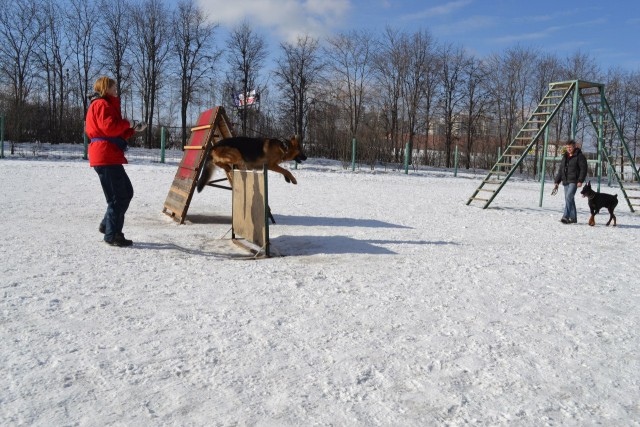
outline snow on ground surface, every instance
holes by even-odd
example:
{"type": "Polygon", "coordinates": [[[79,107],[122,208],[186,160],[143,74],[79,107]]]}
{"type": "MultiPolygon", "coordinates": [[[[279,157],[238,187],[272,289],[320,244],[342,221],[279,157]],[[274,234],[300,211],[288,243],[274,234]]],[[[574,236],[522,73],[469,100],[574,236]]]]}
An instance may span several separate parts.
{"type": "MultiPolygon", "coordinates": [[[[280,175],[270,174],[270,205],[278,224],[270,226],[273,249],[285,256],[254,260],[230,241],[230,192],[209,187],[194,196],[185,225],[179,225],[161,212],[177,166],[133,163],[126,167],[136,191],[125,224],[125,235],[135,241],[131,249],[106,246],[97,228],[106,206],[96,173],[83,161],[0,160],[0,233],[0,342],[0,425],[271,426],[332,425],[348,426],[503,425],[640,425],[639,253],[640,215],[631,213],[623,198],[617,209],[618,227],[605,227],[606,213],[596,217],[597,227],[587,226],[587,200],[578,197],[579,225],[561,225],[562,194],[551,198],[548,184],[543,208],[538,207],[539,183],[512,179],[487,210],[464,205],[482,176],[436,171],[350,171],[329,162],[311,161],[293,172],[299,185],[286,184],[280,175]]],[[[617,189],[602,186],[602,191],[622,195],[617,189]]]]}

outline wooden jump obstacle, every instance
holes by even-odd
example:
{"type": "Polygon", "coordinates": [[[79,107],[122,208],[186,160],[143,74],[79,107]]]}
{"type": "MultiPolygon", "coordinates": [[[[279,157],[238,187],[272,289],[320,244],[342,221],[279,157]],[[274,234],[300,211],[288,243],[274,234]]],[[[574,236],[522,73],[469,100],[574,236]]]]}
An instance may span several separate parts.
{"type": "MultiPolygon", "coordinates": [[[[231,123],[227,116],[223,107],[219,106],[203,112],[198,119],[196,126],[192,128],[188,144],[184,149],[183,156],[164,204],[163,212],[182,224],[183,224],[200,174],[206,158],[212,146],[220,140],[234,136],[231,123]]],[[[217,182],[226,180],[226,178],[221,178],[208,185],[229,189],[229,187],[214,184],[217,182]]]]}
{"type": "MultiPolygon", "coordinates": [[[[266,165],[262,171],[242,170],[233,170],[233,183],[232,187],[215,184],[228,178],[215,179],[209,186],[232,190],[232,242],[258,256],[270,257],[269,227],[268,219],[273,218],[268,207],[267,170],[266,165]]],[[[207,157],[213,146],[221,140],[234,136],[231,123],[226,115],[223,107],[217,107],[201,113],[196,126],[192,128],[188,145],[184,147],[184,153],[164,204],[163,212],[183,225],[199,177],[207,157]]]]}
{"type": "Polygon", "coordinates": [[[257,256],[270,256],[269,226],[268,191],[267,168],[265,164],[263,171],[243,170],[233,170],[232,199],[232,241],[257,256]]]}

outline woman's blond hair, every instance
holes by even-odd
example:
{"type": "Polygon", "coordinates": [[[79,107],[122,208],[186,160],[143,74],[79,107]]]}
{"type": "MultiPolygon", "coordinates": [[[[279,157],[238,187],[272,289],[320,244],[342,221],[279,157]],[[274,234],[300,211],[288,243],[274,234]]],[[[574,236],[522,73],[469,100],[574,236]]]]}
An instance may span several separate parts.
{"type": "Polygon", "coordinates": [[[107,90],[116,84],[116,81],[108,77],[104,76],[99,78],[98,78],[94,84],[94,91],[100,95],[102,97],[106,95],[107,90]]]}

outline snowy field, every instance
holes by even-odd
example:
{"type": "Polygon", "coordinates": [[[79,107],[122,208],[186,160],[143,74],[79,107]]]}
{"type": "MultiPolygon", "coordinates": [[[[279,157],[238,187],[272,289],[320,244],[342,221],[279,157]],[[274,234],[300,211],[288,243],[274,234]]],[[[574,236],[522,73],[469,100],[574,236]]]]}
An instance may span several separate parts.
{"type": "MultiPolygon", "coordinates": [[[[596,216],[597,227],[589,227],[587,200],[577,197],[579,225],[561,225],[562,194],[551,198],[548,184],[543,208],[538,208],[539,184],[512,179],[487,210],[464,205],[482,177],[446,172],[354,171],[312,160],[293,172],[300,184],[290,186],[279,175],[270,174],[270,202],[277,224],[270,227],[273,250],[285,256],[254,260],[230,241],[230,192],[210,187],[195,195],[185,225],[179,225],[161,212],[177,166],[136,163],[126,166],[136,191],[123,230],[135,243],[130,249],[106,246],[97,230],[106,206],[97,175],[84,161],[32,161],[0,159],[0,283],[2,294],[0,302],[0,424],[46,426],[288,426],[575,425],[640,426],[640,270],[640,214],[632,214],[622,198],[617,210],[618,227],[604,227],[607,215],[596,216]]],[[[603,185],[603,192],[618,192],[603,185]]]]}

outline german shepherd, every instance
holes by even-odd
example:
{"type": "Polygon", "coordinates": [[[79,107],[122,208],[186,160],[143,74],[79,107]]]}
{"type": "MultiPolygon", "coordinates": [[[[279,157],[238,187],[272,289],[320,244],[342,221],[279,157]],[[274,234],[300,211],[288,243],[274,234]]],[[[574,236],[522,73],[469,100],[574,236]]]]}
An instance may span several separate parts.
{"type": "Polygon", "coordinates": [[[606,224],[608,227],[613,219],[613,226],[616,226],[616,217],[614,214],[614,210],[618,203],[617,194],[613,195],[604,193],[596,192],[591,188],[590,182],[588,182],[581,191],[581,195],[588,198],[588,203],[591,215],[588,222],[590,226],[595,226],[595,216],[603,207],[607,209],[610,215],[609,221],[606,224]]]}
{"type": "Polygon", "coordinates": [[[300,146],[298,137],[293,135],[288,143],[277,139],[269,138],[234,137],[224,139],[213,145],[208,156],[205,160],[205,164],[197,183],[197,189],[199,193],[209,183],[216,167],[223,168],[230,183],[232,182],[232,171],[234,166],[240,169],[262,169],[266,163],[268,169],[282,174],[287,182],[297,184],[295,177],[287,170],[278,165],[282,162],[294,160],[299,163],[307,159],[300,146]]]}

